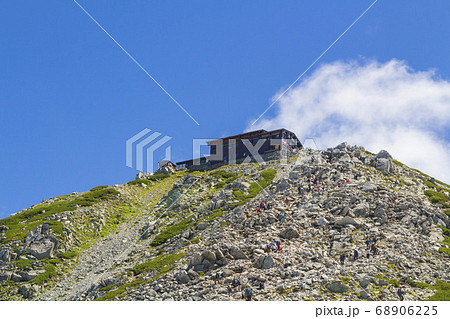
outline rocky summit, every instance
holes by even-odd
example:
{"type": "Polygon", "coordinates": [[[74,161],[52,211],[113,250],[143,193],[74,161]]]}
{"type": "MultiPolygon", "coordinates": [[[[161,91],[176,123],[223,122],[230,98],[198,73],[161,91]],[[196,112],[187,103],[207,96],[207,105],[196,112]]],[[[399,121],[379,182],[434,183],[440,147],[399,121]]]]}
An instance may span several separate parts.
{"type": "Polygon", "coordinates": [[[213,170],[196,171],[180,170],[163,174],[146,174],[124,185],[100,186],[83,193],[75,193],[46,200],[0,221],[0,298],[6,300],[313,300],[450,300],[450,290],[450,217],[450,186],[393,159],[386,150],[373,155],[364,148],[342,144],[324,151],[312,150],[297,150],[284,162],[279,160],[223,166],[213,170]]]}

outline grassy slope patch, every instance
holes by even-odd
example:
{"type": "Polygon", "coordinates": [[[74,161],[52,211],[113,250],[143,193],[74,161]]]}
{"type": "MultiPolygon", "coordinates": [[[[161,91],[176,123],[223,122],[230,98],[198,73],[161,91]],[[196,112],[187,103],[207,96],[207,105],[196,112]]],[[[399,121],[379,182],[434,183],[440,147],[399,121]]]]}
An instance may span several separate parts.
{"type": "Polygon", "coordinates": [[[36,285],[41,285],[47,282],[52,278],[56,276],[56,267],[51,264],[49,264],[44,266],[45,272],[41,274],[40,274],[30,281],[33,283],[38,284],[36,285]]]}
{"type": "Polygon", "coordinates": [[[127,289],[136,287],[148,283],[161,277],[165,274],[169,272],[175,266],[171,265],[185,256],[186,255],[181,253],[179,254],[175,254],[158,256],[151,260],[145,263],[137,265],[133,267],[133,274],[138,275],[150,271],[155,270],[159,270],[157,274],[150,280],[147,281],[140,279],[135,280],[129,283],[123,285],[112,291],[117,285],[113,285],[100,289],[100,291],[108,291],[105,295],[94,300],[99,301],[104,301],[111,300],[126,293],[127,289]]]}
{"type": "Polygon", "coordinates": [[[112,300],[116,297],[126,292],[127,288],[131,288],[142,285],[143,284],[147,282],[145,281],[140,279],[134,281],[130,283],[125,284],[121,286],[117,289],[109,292],[105,294],[105,296],[95,299],[95,301],[105,301],[112,300]]]}
{"type": "Polygon", "coordinates": [[[442,205],[442,207],[446,208],[450,208],[450,197],[442,193],[436,191],[430,190],[425,190],[424,193],[428,198],[430,202],[442,205]]]}
{"type": "Polygon", "coordinates": [[[269,169],[262,172],[261,171],[261,175],[262,179],[257,182],[251,183],[248,189],[248,194],[244,195],[242,192],[237,190],[233,191],[233,196],[239,201],[230,205],[233,206],[240,206],[245,204],[250,201],[250,199],[255,197],[265,188],[271,183],[275,176],[277,171],[274,169],[269,169]]]}
{"type": "MultiPolygon", "coordinates": [[[[78,206],[86,207],[91,206],[100,201],[107,200],[112,198],[119,194],[114,188],[104,188],[98,190],[90,191],[71,199],[59,200],[47,205],[43,204],[38,205],[21,213],[0,220],[0,225],[5,225],[10,229],[4,233],[6,238],[4,243],[16,240],[24,240],[28,234],[28,232],[33,230],[37,226],[43,223],[43,219],[62,212],[75,210],[78,206]]],[[[60,222],[52,221],[50,227],[52,229],[58,234],[62,234],[62,225],[60,222]]]]}
{"type": "Polygon", "coordinates": [[[165,243],[167,241],[171,238],[183,231],[187,229],[192,225],[193,221],[192,216],[191,216],[178,223],[171,226],[157,235],[151,243],[151,246],[155,247],[165,243]]]}
{"type": "Polygon", "coordinates": [[[439,279],[433,287],[431,288],[436,289],[436,293],[427,300],[432,301],[450,301],[450,283],[440,280],[439,279]]]}
{"type": "Polygon", "coordinates": [[[232,182],[238,178],[238,175],[228,172],[222,170],[219,170],[212,172],[210,175],[220,180],[214,187],[216,189],[220,189],[224,187],[226,185],[232,182]]]}
{"type": "Polygon", "coordinates": [[[133,267],[133,273],[136,275],[153,270],[156,270],[168,265],[172,264],[180,259],[186,255],[181,253],[179,254],[175,254],[158,256],[151,260],[145,263],[137,265],[133,267]]]}

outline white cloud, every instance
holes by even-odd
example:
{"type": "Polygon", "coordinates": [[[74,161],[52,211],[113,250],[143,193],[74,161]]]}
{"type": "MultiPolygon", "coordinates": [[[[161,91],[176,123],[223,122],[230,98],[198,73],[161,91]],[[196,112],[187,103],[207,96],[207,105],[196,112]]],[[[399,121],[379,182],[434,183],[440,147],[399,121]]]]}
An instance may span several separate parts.
{"type": "Polygon", "coordinates": [[[323,65],[282,97],[276,105],[276,115],[272,118],[259,120],[254,126],[249,125],[247,129],[252,130],[260,128],[273,129],[284,127],[295,132],[300,140],[313,137],[321,148],[334,146],[343,141],[362,146],[375,153],[382,149],[388,150],[396,159],[446,182],[450,182],[450,143],[444,139],[445,133],[450,131],[450,82],[438,78],[434,71],[418,72],[407,66],[405,62],[394,59],[385,63],[371,61],[362,63],[358,62],[337,62],[323,65]]]}

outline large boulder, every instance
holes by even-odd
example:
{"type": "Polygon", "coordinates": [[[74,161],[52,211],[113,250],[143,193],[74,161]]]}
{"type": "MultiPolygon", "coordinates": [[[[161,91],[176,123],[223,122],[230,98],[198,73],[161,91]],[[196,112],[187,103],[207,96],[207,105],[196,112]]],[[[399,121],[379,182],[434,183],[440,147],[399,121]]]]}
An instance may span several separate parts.
{"type": "Polygon", "coordinates": [[[298,238],[299,236],[299,234],[294,228],[290,227],[281,231],[279,235],[281,238],[288,239],[298,238]]]}
{"type": "Polygon", "coordinates": [[[183,270],[179,272],[176,277],[177,282],[181,284],[184,284],[190,281],[190,278],[187,272],[183,270]]]}
{"type": "Polygon", "coordinates": [[[356,227],[359,227],[359,224],[352,218],[348,216],[346,216],[342,218],[335,221],[335,225],[343,227],[343,226],[352,225],[356,227]]]}
{"type": "Polygon", "coordinates": [[[136,180],[147,179],[154,174],[150,172],[148,173],[138,172],[136,176],[136,180]]]}
{"type": "Polygon", "coordinates": [[[224,255],[221,249],[216,249],[214,252],[217,260],[220,260],[224,258],[224,255]]]}
{"type": "Polygon", "coordinates": [[[365,290],[361,290],[359,294],[361,299],[366,299],[370,298],[370,294],[366,291],[365,290]]]}
{"type": "Polygon", "coordinates": [[[284,178],[278,182],[278,183],[276,187],[276,191],[279,192],[283,192],[290,188],[290,183],[288,179],[284,178]]]}
{"type": "Polygon", "coordinates": [[[166,165],[166,166],[160,168],[153,173],[156,175],[168,175],[173,174],[176,170],[174,166],[170,165],[166,165]]]}
{"type": "Polygon", "coordinates": [[[335,147],[336,149],[343,150],[347,150],[348,144],[347,142],[343,142],[341,143],[335,147]]]}
{"type": "Polygon", "coordinates": [[[58,244],[58,240],[53,236],[52,232],[48,223],[43,224],[38,226],[31,232],[28,235],[25,242],[25,246],[30,254],[39,259],[52,258],[58,244]]]}
{"type": "Polygon", "coordinates": [[[34,297],[36,297],[39,291],[39,290],[38,286],[34,285],[27,284],[20,286],[18,290],[18,293],[27,299],[31,299],[34,297]]]}
{"type": "Polygon", "coordinates": [[[335,293],[344,293],[348,291],[349,289],[348,287],[339,281],[335,281],[327,285],[327,289],[332,292],[335,293]]]}
{"type": "Polygon", "coordinates": [[[203,251],[202,255],[203,259],[206,259],[213,264],[216,260],[216,256],[214,252],[210,251],[203,251]]]}
{"type": "Polygon", "coordinates": [[[359,204],[354,208],[353,212],[356,217],[365,217],[368,215],[369,211],[370,208],[368,203],[364,202],[359,204]]]}
{"type": "Polygon", "coordinates": [[[6,263],[10,261],[10,253],[8,249],[4,248],[5,249],[0,250],[0,262],[6,262],[6,263]]]}
{"type": "Polygon", "coordinates": [[[52,258],[54,253],[54,252],[57,242],[56,238],[52,237],[48,237],[50,238],[43,238],[32,243],[30,245],[27,251],[32,255],[37,258],[40,259],[52,258]]]}
{"type": "Polygon", "coordinates": [[[376,217],[380,219],[385,219],[387,217],[385,209],[383,206],[378,206],[375,210],[374,214],[375,216],[376,217]]]}
{"type": "Polygon", "coordinates": [[[201,255],[197,253],[196,253],[192,255],[190,263],[193,266],[201,265],[202,263],[203,258],[202,255],[201,255]]]}
{"type": "Polygon", "coordinates": [[[197,225],[197,229],[201,231],[206,229],[207,228],[207,224],[205,222],[201,222],[197,225]]]}
{"type": "Polygon", "coordinates": [[[392,157],[387,151],[383,150],[377,154],[375,164],[376,169],[386,173],[394,171],[393,170],[393,166],[392,157]]]}
{"type": "Polygon", "coordinates": [[[6,281],[10,280],[11,278],[12,273],[7,271],[3,272],[0,272],[0,283],[6,281]]]}
{"type": "Polygon", "coordinates": [[[260,255],[256,262],[256,267],[260,269],[268,269],[274,267],[275,263],[271,255],[260,255]]]}
{"type": "Polygon", "coordinates": [[[229,277],[233,275],[234,273],[234,271],[230,269],[226,268],[222,270],[223,277],[229,277]]]}
{"type": "Polygon", "coordinates": [[[443,236],[442,230],[436,227],[434,227],[430,229],[430,231],[429,235],[430,241],[435,242],[439,242],[444,241],[445,238],[443,236]]]}
{"type": "Polygon", "coordinates": [[[389,285],[389,281],[388,281],[384,279],[379,279],[375,281],[375,284],[378,286],[387,286],[389,285]]]}
{"type": "Polygon", "coordinates": [[[372,183],[368,182],[364,183],[361,187],[361,190],[364,192],[372,192],[377,191],[378,187],[378,186],[372,183]]]}
{"type": "Polygon", "coordinates": [[[366,277],[365,277],[360,281],[359,285],[363,288],[365,289],[369,285],[371,281],[370,278],[366,277]]]}
{"type": "Polygon", "coordinates": [[[248,259],[248,258],[245,254],[241,249],[236,247],[232,247],[230,250],[230,255],[235,259],[248,259]]]}

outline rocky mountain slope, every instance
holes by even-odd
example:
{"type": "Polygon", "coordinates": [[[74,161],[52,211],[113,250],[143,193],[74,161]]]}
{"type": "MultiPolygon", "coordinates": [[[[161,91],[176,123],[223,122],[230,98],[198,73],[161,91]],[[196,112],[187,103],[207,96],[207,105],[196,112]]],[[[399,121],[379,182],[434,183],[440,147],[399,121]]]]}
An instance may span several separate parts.
{"type": "Polygon", "coordinates": [[[225,166],[209,171],[178,171],[169,175],[153,175],[121,185],[97,187],[88,192],[53,198],[0,221],[0,299],[5,300],[242,300],[243,290],[251,287],[254,300],[398,300],[397,289],[402,285],[406,300],[450,300],[450,294],[450,217],[450,186],[392,159],[386,150],[374,155],[359,147],[351,147],[344,143],[335,148],[324,151],[304,150],[293,153],[286,164],[276,161],[225,166]],[[368,238],[377,240],[377,253],[367,256],[366,242],[368,238]],[[281,240],[281,250],[267,248],[281,240]],[[227,289],[236,279],[240,279],[241,285],[227,289]],[[359,254],[358,260],[352,260],[355,249],[359,254]],[[267,209],[256,210],[262,201],[267,209]],[[258,289],[263,282],[265,289],[258,289]]]}

